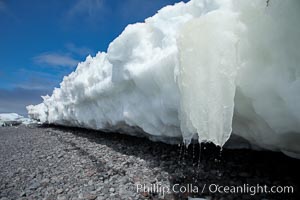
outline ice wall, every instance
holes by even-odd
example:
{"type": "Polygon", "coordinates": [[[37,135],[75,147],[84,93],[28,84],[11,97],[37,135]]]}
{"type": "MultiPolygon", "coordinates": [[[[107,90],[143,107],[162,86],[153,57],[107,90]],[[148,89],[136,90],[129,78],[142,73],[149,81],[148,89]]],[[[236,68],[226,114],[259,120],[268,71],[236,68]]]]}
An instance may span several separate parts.
{"type": "Polygon", "coordinates": [[[123,33],[110,44],[107,53],[99,53],[94,57],[87,57],[86,61],[79,64],[76,71],[65,77],[60,87],[54,90],[52,96],[46,96],[43,103],[35,106],[28,106],[29,116],[43,122],[111,131],[120,131],[130,134],[145,134],[151,139],[171,142],[180,137],[188,144],[192,138],[202,141],[211,141],[218,145],[224,145],[232,133],[247,140],[254,146],[274,150],[280,150],[292,156],[298,156],[300,152],[300,70],[299,66],[300,60],[300,27],[298,23],[300,16],[300,2],[296,0],[271,0],[269,6],[264,0],[192,0],[187,3],[180,3],[163,8],[155,15],[145,20],[145,23],[139,23],[127,26],[123,33]]]}

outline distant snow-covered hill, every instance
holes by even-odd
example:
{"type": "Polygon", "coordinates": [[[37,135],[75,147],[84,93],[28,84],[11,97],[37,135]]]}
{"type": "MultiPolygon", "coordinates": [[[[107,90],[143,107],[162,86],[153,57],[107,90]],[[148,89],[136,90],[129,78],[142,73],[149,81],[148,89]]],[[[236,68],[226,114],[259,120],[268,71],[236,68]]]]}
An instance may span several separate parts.
{"type": "Polygon", "coordinates": [[[24,117],[15,113],[3,113],[1,114],[0,115],[0,126],[13,126],[23,124],[27,125],[35,122],[35,120],[27,118],[24,117]]]}

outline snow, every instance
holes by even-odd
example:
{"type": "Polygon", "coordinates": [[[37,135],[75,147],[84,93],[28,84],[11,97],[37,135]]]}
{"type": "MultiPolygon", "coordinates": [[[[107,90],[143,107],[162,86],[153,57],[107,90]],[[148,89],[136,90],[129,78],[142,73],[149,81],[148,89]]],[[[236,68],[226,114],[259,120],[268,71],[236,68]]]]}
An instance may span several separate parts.
{"type": "Polygon", "coordinates": [[[35,122],[35,120],[29,119],[15,113],[1,113],[0,116],[0,127],[3,126],[8,126],[24,124],[27,125],[35,122]]]}
{"type": "Polygon", "coordinates": [[[253,147],[281,151],[291,156],[299,157],[300,153],[300,80],[300,45],[298,20],[300,16],[298,0],[271,0],[269,6],[263,0],[192,0],[187,3],[181,3],[165,7],[152,17],[146,19],[144,23],[128,25],[121,35],[110,44],[107,53],[101,51],[94,57],[88,56],[85,62],[79,63],[76,71],[65,77],[59,88],[55,88],[52,95],[44,97],[43,103],[35,106],[31,105],[27,107],[29,116],[42,122],[110,131],[118,131],[136,135],[146,135],[151,139],[172,142],[179,138],[183,139],[188,145],[192,138],[203,142],[210,141],[222,147],[233,133],[249,141],[253,147]]]}

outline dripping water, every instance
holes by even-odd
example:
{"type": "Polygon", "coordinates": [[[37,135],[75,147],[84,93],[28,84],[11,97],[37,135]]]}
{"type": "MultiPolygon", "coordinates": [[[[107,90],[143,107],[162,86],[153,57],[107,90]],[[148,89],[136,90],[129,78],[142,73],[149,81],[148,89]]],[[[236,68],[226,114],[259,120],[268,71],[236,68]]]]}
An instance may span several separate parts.
{"type": "Polygon", "coordinates": [[[196,168],[195,171],[196,169],[195,178],[196,176],[196,181],[195,181],[197,184],[198,180],[199,178],[200,180],[200,172],[201,158],[201,152],[202,154],[201,149],[201,142],[199,142],[199,149],[198,156],[197,165],[197,169],[195,165],[194,168],[196,168]]]}
{"type": "Polygon", "coordinates": [[[178,161],[179,165],[181,165],[182,153],[183,147],[183,143],[180,143],[179,146],[179,160],[178,161]]]}
{"type": "Polygon", "coordinates": [[[195,159],[195,143],[193,143],[192,146],[192,156],[193,170],[195,167],[195,161],[194,163],[195,159]]]}
{"type": "Polygon", "coordinates": [[[198,160],[197,167],[198,175],[200,172],[201,158],[201,150],[202,146],[201,148],[201,142],[199,142],[199,151],[198,160]]]}
{"type": "Polygon", "coordinates": [[[185,145],[184,152],[183,163],[186,164],[187,158],[186,160],[188,153],[188,145],[185,145]]]}
{"type": "MultiPolygon", "coordinates": [[[[219,153],[219,161],[217,162],[221,163],[222,157],[223,148],[221,145],[219,153]]],[[[222,175],[222,174],[219,170],[218,172],[218,176],[221,177],[222,175]]]]}
{"type": "Polygon", "coordinates": [[[192,179],[194,183],[195,181],[195,175],[194,177],[195,171],[194,159],[195,157],[195,144],[193,141],[192,146],[192,158],[193,172],[193,176],[192,179]]]}

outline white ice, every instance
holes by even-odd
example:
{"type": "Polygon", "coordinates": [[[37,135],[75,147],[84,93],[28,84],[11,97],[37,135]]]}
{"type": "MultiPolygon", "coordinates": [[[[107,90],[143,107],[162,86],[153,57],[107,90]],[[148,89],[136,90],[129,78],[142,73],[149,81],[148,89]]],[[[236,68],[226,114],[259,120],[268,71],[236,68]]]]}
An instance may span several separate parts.
{"type": "Polygon", "coordinates": [[[56,88],[51,96],[46,96],[41,104],[27,107],[29,116],[42,122],[112,131],[118,131],[137,135],[146,134],[150,139],[172,142],[179,138],[188,143],[194,138],[201,142],[210,141],[222,147],[232,134],[248,140],[253,146],[272,150],[279,150],[291,156],[299,157],[300,153],[300,33],[299,21],[300,17],[300,2],[296,0],[271,0],[268,6],[265,0],[192,0],[187,3],[181,3],[165,7],[152,17],[146,19],[144,23],[128,25],[121,35],[110,44],[107,53],[99,53],[94,57],[88,56],[85,62],[79,63],[76,71],[65,77],[59,88],[56,88]]]}
{"type": "Polygon", "coordinates": [[[27,125],[35,122],[36,121],[28,118],[26,118],[24,117],[15,113],[1,113],[0,116],[0,127],[3,126],[8,126],[16,124],[23,124],[27,125]]]}

